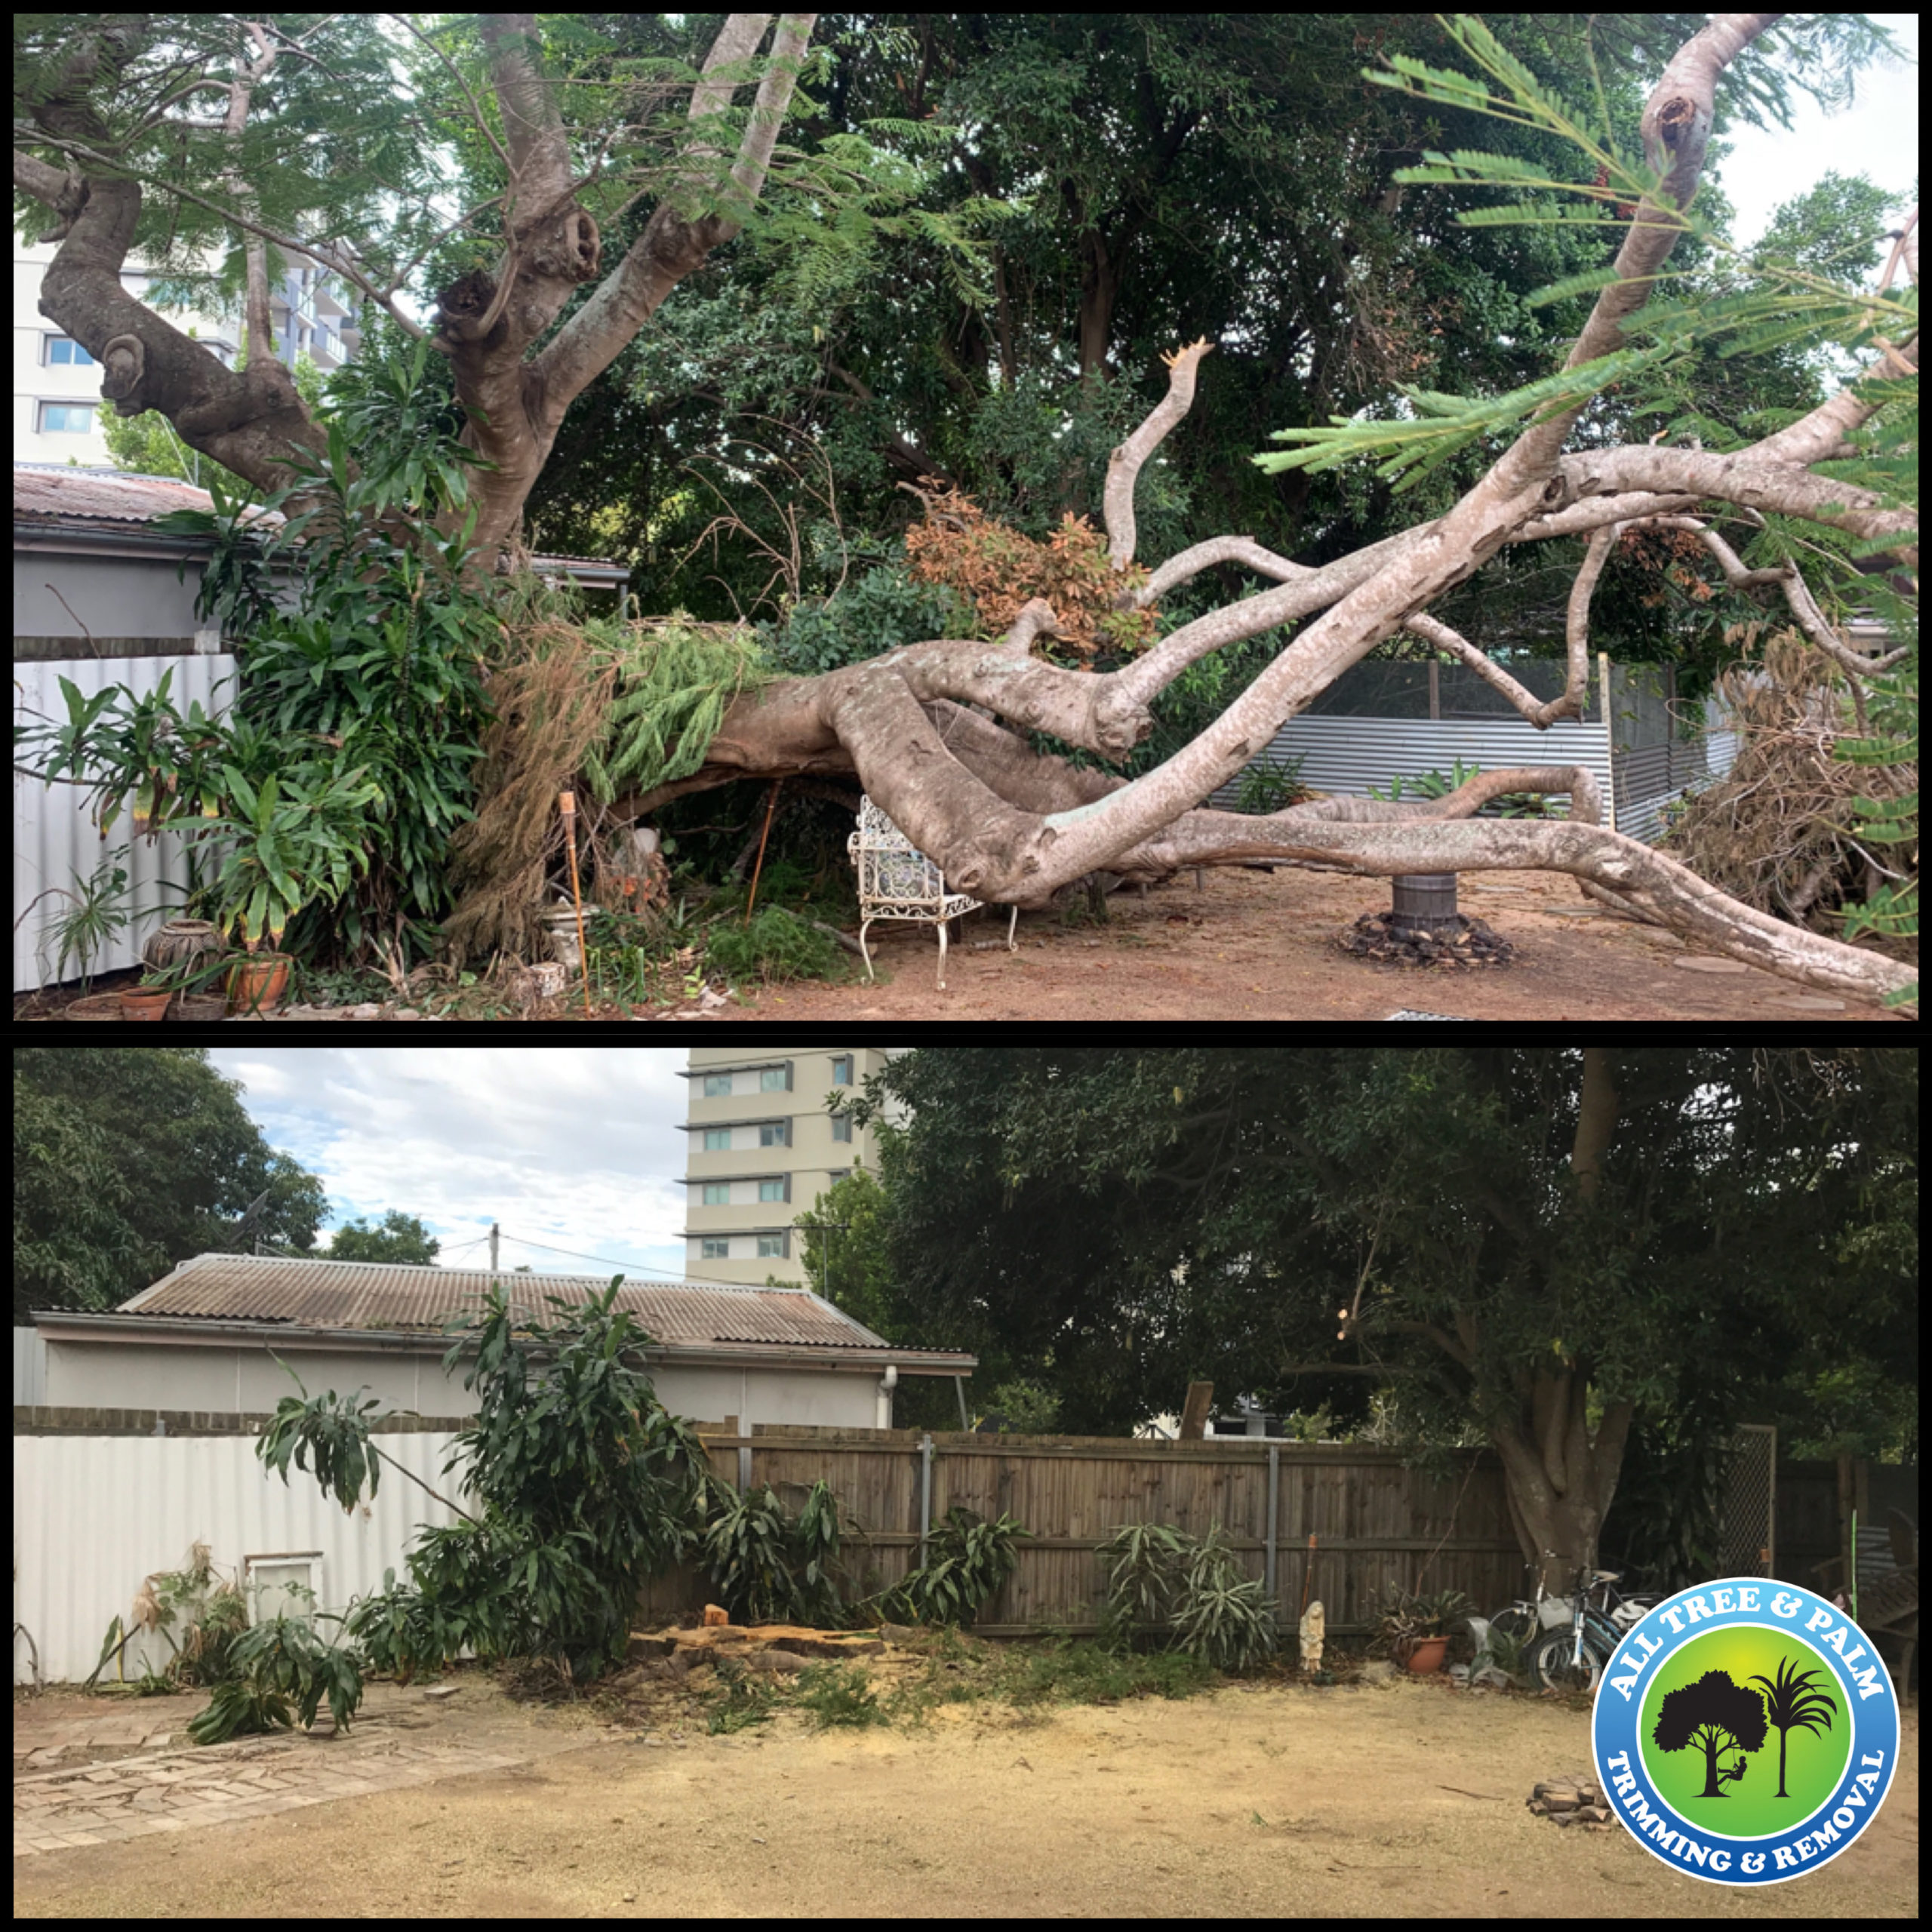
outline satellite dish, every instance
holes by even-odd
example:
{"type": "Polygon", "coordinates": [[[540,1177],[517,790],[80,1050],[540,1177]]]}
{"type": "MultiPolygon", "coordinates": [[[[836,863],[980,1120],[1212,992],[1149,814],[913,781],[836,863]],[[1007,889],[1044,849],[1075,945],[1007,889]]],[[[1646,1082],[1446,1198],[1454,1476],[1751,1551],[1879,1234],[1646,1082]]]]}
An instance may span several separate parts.
{"type": "Polygon", "coordinates": [[[233,1232],[234,1244],[238,1247],[244,1236],[273,1192],[272,1187],[265,1189],[246,1208],[235,1224],[233,1232]]]}

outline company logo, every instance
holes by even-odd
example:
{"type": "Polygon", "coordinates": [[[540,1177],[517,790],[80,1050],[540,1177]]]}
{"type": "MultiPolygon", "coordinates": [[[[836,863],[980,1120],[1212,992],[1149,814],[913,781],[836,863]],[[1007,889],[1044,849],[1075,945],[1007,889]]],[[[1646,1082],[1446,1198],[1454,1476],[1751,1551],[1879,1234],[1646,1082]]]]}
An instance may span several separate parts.
{"type": "Polygon", "coordinates": [[[1863,1632],[1833,1604],[1797,1586],[1748,1577],[1699,1586],[1656,1605],[1623,1638],[1599,1682],[1592,1725],[1595,1761],[1611,1806],[1639,1842],[1668,1866],[1711,1881],[1738,1886],[1777,1883],[1803,1875],[1841,1854],[1872,1823],[1891,1785],[1899,1743],[1899,1713],[1890,1678],[1863,1632]]]}

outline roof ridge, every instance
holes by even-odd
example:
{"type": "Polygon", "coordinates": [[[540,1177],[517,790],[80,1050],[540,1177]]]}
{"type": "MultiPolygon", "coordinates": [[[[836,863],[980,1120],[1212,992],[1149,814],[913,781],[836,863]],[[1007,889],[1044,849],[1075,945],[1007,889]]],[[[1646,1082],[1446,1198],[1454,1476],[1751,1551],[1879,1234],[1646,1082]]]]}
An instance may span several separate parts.
{"type": "MultiPolygon", "coordinates": [[[[416,1263],[388,1261],[362,1261],[325,1255],[251,1255],[208,1250],[176,1264],[176,1272],[203,1260],[224,1264],[252,1263],[268,1266],[323,1266],[346,1269],[382,1269],[446,1275],[466,1274],[490,1275],[492,1271],[481,1266],[450,1267],[440,1263],[416,1263]]],[[[751,1294],[780,1292],[817,1297],[807,1284],[746,1284],[721,1282],[692,1278],[658,1280],[623,1274],[623,1287],[674,1288],[681,1287],[751,1294]]],[[[519,1271],[498,1269],[494,1277],[508,1281],[590,1283],[608,1286],[607,1275],[532,1271],[520,1277],[519,1271]]]]}

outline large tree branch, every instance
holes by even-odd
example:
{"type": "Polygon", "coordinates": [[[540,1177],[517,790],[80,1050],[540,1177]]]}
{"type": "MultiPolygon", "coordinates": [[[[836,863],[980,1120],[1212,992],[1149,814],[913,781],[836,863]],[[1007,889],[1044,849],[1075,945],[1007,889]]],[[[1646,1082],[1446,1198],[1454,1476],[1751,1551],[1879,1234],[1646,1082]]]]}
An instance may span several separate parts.
{"type": "Polygon", "coordinates": [[[1200,359],[1214,345],[1203,338],[1163,358],[1170,371],[1168,392],[1138,427],[1111,453],[1103,494],[1103,519],[1109,538],[1109,555],[1115,571],[1124,570],[1134,559],[1137,537],[1134,497],[1139,472],[1152,452],[1187,414],[1192,402],[1200,359]]]}

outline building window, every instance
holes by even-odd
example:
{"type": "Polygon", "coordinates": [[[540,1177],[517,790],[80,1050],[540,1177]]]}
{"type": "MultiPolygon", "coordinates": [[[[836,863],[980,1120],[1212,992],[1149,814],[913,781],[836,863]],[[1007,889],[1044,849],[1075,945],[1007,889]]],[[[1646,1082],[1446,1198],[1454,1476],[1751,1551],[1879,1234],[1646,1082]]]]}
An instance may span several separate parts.
{"type": "Polygon", "coordinates": [[[757,1252],[760,1258],[785,1257],[788,1252],[788,1237],[785,1233],[759,1235],[757,1239],[757,1252]]]}
{"type": "Polygon", "coordinates": [[[96,359],[81,344],[69,337],[57,336],[48,338],[46,360],[49,365],[60,365],[94,366],[96,359]]]}
{"type": "Polygon", "coordinates": [[[731,1128],[706,1128],[704,1131],[704,1148],[706,1151],[728,1151],[731,1147],[731,1128]]]}
{"type": "Polygon", "coordinates": [[[852,1123],[849,1118],[835,1115],[832,1120],[832,1138],[836,1143],[850,1143],[852,1139],[852,1123]]]}
{"type": "Polygon", "coordinates": [[[44,432],[87,433],[92,429],[94,407],[88,405],[44,403],[41,406],[40,429],[44,432]]]}
{"type": "Polygon", "coordinates": [[[723,1238],[703,1238],[700,1243],[700,1258],[704,1260],[728,1259],[729,1255],[729,1240],[723,1238]]]}
{"type": "Polygon", "coordinates": [[[790,1146],[789,1122],[786,1121],[762,1123],[759,1129],[761,1147],[790,1146]]]}
{"type": "Polygon", "coordinates": [[[780,1177],[760,1180],[758,1197],[761,1201],[783,1201],[789,1199],[789,1177],[780,1177]]]}
{"type": "Polygon", "coordinates": [[[728,1182],[707,1182],[703,1186],[703,1202],[706,1206],[728,1204],[730,1196],[730,1185],[728,1182]]]}
{"type": "Polygon", "coordinates": [[[835,1168],[828,1171],[828,1179],[835,1183],[849,1178],[852,1171],[849,1168],[835,1168]]]}
{"type": "Polygon", "coordinates": [[[853,1062],[851,1056],[835,1056],[832,1063],[832,1078],[835,1085],[851,1085],[853,1076],[853,1062]]]}
{"type": "Polygon", "coordinates": [[[789,1063],[783,1066],[761,1069],[760,1075],[760,1091],[782,1091],[791,1090],[790,1068],[789,1063]]]}
{"type": "Polygon", "coordinates": [[[703,1077],[703,1091],[705,1097],[712,1097],[729,1095],[731,1091],[731,1077],[729,1072],[706,1074],[703,1077]]]}

